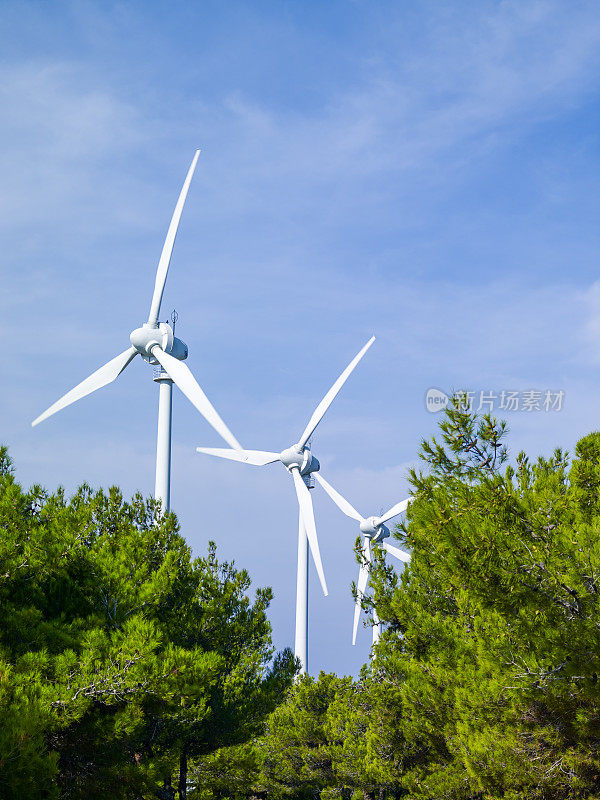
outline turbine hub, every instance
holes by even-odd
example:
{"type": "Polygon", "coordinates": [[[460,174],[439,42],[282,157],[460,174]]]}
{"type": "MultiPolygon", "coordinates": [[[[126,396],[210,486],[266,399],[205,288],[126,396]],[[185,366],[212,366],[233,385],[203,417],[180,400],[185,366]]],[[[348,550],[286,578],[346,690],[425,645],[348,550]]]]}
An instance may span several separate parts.
{"type": "Polygon", "coordinates": [[[370,539],[374,542],[379,542],[391,534],[384,524],[377,525],[377,517],[372,516],[360,522],[360,529],[364,536],[370,539]]]}
{"type": "Polygon", "coordinates": [[[299,469],[301,475],[305,476],[320,469],[320,465],[318,461],[312,454],[308,448],[302,448],[297,444],[288,448],[281,452],[279,457],[281,461],[288,470],[295,468],[299,469]]]}
{"type": "Polygon", "coordinates": [[[187,345],[181,340],[175,337],[172,328],[166,323],[159,323],[158,326],[153,326],[149,323],[144,323],[142,327],[134,330],[130,335],[131,344],[148,363],[156,365],[158,362],[152,355],[152,348],[157,346],[165,352],[180,360],[187,358],[188,352],[187,345]]]}

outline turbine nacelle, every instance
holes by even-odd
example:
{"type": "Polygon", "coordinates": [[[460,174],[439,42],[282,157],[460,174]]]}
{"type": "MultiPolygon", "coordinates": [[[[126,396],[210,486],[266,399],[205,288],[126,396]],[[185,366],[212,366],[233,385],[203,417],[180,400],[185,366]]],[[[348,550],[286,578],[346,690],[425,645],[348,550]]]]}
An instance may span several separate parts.
{"type": "Polygon", "coordinates": [[[319,461],[314,457],[309,449],[296,444],[286,449],[279,454],[279,459],[289,471],[295,468],[299,469],[301,475],[305,476],[320,469],[319,461]]]}
{"type": "Polygon", "coordinates": [[[146,362],[155,365],[159,363],[152,353],[153,348],[157,346],[164,352],[179,360],[186,360],[188,353],[187,345],[175,336],[171,327],[168,323],[161,322],[156,326],[151,323],[144,323],[141,327],[134,330],[130,335],[131,344],[146,362]]]}

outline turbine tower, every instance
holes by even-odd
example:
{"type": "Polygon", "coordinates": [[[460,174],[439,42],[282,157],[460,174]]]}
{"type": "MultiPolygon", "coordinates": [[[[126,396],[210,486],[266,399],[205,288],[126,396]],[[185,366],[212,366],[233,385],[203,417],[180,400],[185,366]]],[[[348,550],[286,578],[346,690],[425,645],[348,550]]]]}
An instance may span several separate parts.
{"type": "Polygon", "coordinates": [[[265,451],[198,447],[196,451],[220,457],[259,466],[280,461],[292,476],[299,506],[298,554],[295,636],[295,656],[300,659],[302,672],[306,672],[308,668],[308,548],[309,544],[324,594],[328,594],[319,548],[314,517],[314,511],[309,489],[313,487],[311,475],[320,469],[319,461],[312,455],[308,442],[329,407],[354,369],[375,340],[373,336],[359,352],[340,375],[316,408],[297,443],[278,453],[265,451]]]}
{"type": "Polygon", "coordinates": [[[159,406],[156,466],[155,497],[161,501],[163,512],[170,509],[170,483],[172,388],[174,382],[210,424],[230,446],[239,450],[241,446],[212,405],[186,365],[182,363],[188,354],[187,344],[174,336],[173,328],[167,322],[159,322],[160,307],[175,240],[184,205],[200,151],[197,150],[190,166],[171,220],[158,265],[148,321],[130,334],[131,346],[114,358],[68,392],[33,421],[33,427],[67,406],[115,380],[138,354],[147,362],[159,368],[155,379],[159,386],[159,406]]]}
{"type": "MultiPolygon", "coordinates": [[[[410,555],[398,548],[384,541],[391,533],[384,523],[406,510],[409,500],[404,500],[396,504],[382,516],[365,518],[335,489],[321,476],[317,474],[316,478],[327,493],[345,515],[359,522],[360,530],[363,536],[362,562],[359,571],[356,600],[354,613],[353,636],[352,642],[355,646],[361,607],[361,603],[367,584],[371,560],[371,543],[381,543],[385,550],[403,562],[410,562],[410,555]]],[[[374,608],[373,645],[378,641],[381,630],[381,624],[374,608]]]]}

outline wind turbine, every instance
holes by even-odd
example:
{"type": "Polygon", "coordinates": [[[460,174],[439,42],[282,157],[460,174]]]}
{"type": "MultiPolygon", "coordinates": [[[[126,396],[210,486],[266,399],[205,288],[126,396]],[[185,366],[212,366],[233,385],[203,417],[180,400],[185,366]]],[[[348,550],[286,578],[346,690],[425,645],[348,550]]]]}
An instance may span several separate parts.
{"type": "Polygon", "coordinates": [[[148,363],[160,367],[154,379],[159,385],[159,402],[155,493],[155,497],[161,501],[162,509],[168,512],[170,504],[170,483],[172,388],[174,382],[210,424],[231,447],[241,450],[241,446],[212,405],[186,365],[182,363],[188,354],[187,344],[174,336],[173,328],[167,323],[158,321],[163,293],[175,240],[184,205],[200,151],[197,150],[190,166],[171,220],[158,265],[148,321],[130,334],[131,346],[99,369],[68,392],[33,421],[33,427],[67,406],[115,380],[138,354],[148,363]]]}
{"type": "Polygon", "coordinates": [[[299,506],[298,556],[295,638],[295,654],[300,660],[303,672],[307,672],[308,664],[308,544],[311,551],[324,594],[328,594],[318,543],[312,501],[309,491],[313,486],[310,476],[320,469],[319,461],[312,455],[308,442],[329,407],[354,369],[375,340],[373,336],[347,366],[315,409],[298,442],[279,453],[254,450],[240,450],[198,447],[196,451],[224,458],[259,466],[280,461],[292,476],[299,506]]]}
{"type": "MultiPolygon", "coordinates": [[[[371,542],[381,544],[385,550],[403,562],[410,562],[410,555],[398,548],[386,542],[385,538],[389,537],[390,532],[385,523],[407,509],[409,499],[404,500],[396,504],[384,514],[378,517],[373,516],[365,518],[338,492],[321,476],[317,474],[316,478],[327,493],[345,515],[359,522],[360,530],[364,538],[363,543],[362,558],[357,585],[357,592],[354,615],[353,636],[352,644],[355,645],[362,600],[367,584],[371,560],[371,542]]],[[[378,641],[381,631],[381,624],[374,608],[373,645],[378,641]]]]}

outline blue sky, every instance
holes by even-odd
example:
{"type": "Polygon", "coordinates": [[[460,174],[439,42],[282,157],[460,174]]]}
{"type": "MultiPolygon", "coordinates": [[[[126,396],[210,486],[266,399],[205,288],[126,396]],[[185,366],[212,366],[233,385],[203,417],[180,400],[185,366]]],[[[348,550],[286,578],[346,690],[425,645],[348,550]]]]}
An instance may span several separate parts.
{"type": "MultiPolygon", "coordinates": [[[[598,278],[600,15],[595,2],[366,2],[30,3],[4,1],[0,7],[0,227],[3,346],[0,438],[10,445],[20,480],[71,489],[81,481],[150,493],[153,488],[157,393],[148,367],[137,360],[119,380],[32,430],[29,422],[69,388],[128,345],[128,333],[146,318],[162,243],[180,187],[196,147],[203,149],[183,216],[161,314],[178,308],[178,333],[191,349],[188,364],[235,434],[246,447],[279,450],[296,440],[320,397],[372,332],[379,337],[321,423],[312,445],[326,477],[365,514],[377,513],[403,497],[421,437],[432,434],[438,418],[424,410],[427,388],[487,390],[564,390],[563,411],[507,414],[512,448],[547,454],[558,444],[572,450],[578,436],[598,427],[600,288],[598,278]]],[[[277,646],[293,643],[297,519],[293,486],[280,466],[255,469],[196,455],[195,445],[221,446],[217,436],[176,389],[174,404],[172,504],[196,553],[214,538],[222,555],[249,569],[257,584],[274,586],[272,618],[277,646]]],[[[312,571],[310,668],[354,673],[368,656],[370,632],[361,630],[356,648],[351,646],[354,527],[318,488],[313,494],[330,597],[323,599],[312,571]]]]}

